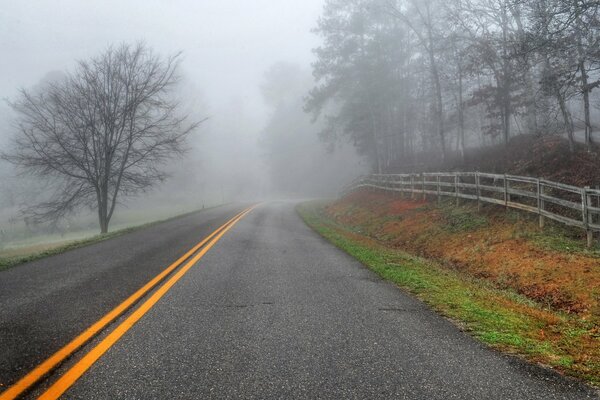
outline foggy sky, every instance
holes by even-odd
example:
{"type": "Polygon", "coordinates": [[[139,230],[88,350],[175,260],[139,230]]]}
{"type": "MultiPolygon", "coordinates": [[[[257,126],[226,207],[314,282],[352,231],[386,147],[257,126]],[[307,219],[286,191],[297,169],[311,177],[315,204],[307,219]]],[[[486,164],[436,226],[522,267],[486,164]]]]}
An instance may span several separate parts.
{"type": "Polygon", "coordinates": [[[259,85],[265,70],[276,61],[284,60],[308,67],[312,59],[311,49],[319,43],[310,30],[315,25],[322,7],[323,0],[134,0],[66,0],[28,1],[0,0],[0,98],[13,98],[18,87],[32,87],[50,71],[72,69],[77,59],[85,59],[99,53],[112,43],[143,41],[163,55],[179,50],[184,52],[182,71],[196,86],[210,109],[217,110],[234,99],[243,101],[245,110],[263,119],[266,111],[259,92],[259,85]]]}

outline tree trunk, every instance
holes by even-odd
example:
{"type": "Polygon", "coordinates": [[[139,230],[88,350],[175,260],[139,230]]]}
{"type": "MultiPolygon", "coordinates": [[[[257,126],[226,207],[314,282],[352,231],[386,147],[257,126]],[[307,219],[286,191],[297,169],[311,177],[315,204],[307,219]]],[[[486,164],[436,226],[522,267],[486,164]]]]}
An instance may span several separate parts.
{"type": "Polygon", "coordinates": [[[575,149],[574,132],[574,128],[572,118],[564,97],[557,88],[555,91],[555,96],[559,105],[562,114],[569,143],[569,149],[572,154],[575,149]]]}
{"type": "Polygon", "coordinates": [[[426,22],[427,32],[427,37],[428,45],[425,46],[428,53],[430,64],[430,68],[435,90],[434,94],[436,106],[437,132],[440,140],[443,162],[447,160],[444,126],[444,119],[443,102],[441,85],[437,63],[435,58],[434,45],[435,41],[433,35],[433,29],[432,24],[433,24],[430,12],[429,3],[426,3],[426,8],[427,18],[426,22]]]}
{"type": "Polygon", "coordinates": [[[108,222],[105,217],[101,216],[100,217],[100,233],[103,234],[109,233],[108,232],[108,222]]]}
{"type": "Polygon", "coordinates": [[[584,113],[585,128],[584,141],[588,151],[590,150],[591,142],[592,126],[590,118],[590,102],[589,97],[590,91],[588,85],[588,77],[587,73],[585,69],[585,64],[583,60],[580,63],[580,64],[583,93],[584,113]]]}
{"type": "Polygon", "coordinates": [[[537,135],[539,132],[537,118],[537,107],[535,95],[535,88],[534,79],[531,70],[527,74],[527,104],[528,126],[529,133],[537,135]]]}
{"type": "Polygon", "coordinates": [[[505,2],[502,6],[502,11],[501,15],[502,23],[502,79],[499,81],[501,93],[501,98],[503,139],[505,147],[507,147],[510,136],[511,99],[510,98],[510,72],[508,56],[508,26],[507,3],[505,2]]]}
{"type": "Polygon", "coordinates": [[[98,206],[98,214],[100,229],[100,233],[104,234],[108,233],[108,229],[110,218],[108,215],[108,188],[101,187],[97,192],[98,206]]]}
{"type": "Polygon", "coordinates": [[[370,116],[372,128],[373,147],[375,159],[376,164],[375,164],[378,174],[382,174],[382,169],[381,156],[379,146],[377,122],[375,119],[375,115],[371,107],[369,107],[370,116]]]}
{"type": "MultiPolygon", "coordinates": [[[[539,133],[537,121],[537,108],[535,92],[535,84],[529,54],[524,51],[523,60],[523,64],[526,71],[525,77],[526,83],[526,109],[528,133],[537,135],[539,133]]],[[[523,25],[522,14],[519,2],[512,3],[507,3],[517,28],[517,34],[520,42],[524,44],[527,40],[527,35],[523,25]]]]}
{"type": "Polygon", "coordinates": [[[100,233],[105,235],[108,231],[108,221],[106,213],[106,207],[105,207],[101,204],[99,204],[98,210],[98,214],[100,229],[100,233]]]}
{"type": "Polygon", "coordinates": [[[459,135],[458,139],[459,143],[459,149],[461,160],[464,164],[465,160],[465,140],[464,117],[463,90],[463,85],[462,68],[459,60],[458,83],[458,131],[459,135]]]}
{"type": "MultiPolygon", "coordinates": [[[[432,78],[434,85],[434,91],[436,107],[436,112],[437,132],[440,140],[442,155],[443,162],[445,162],[447,157],[446,145],[445,141],[444,122],[443,102],[441,85],[437,65],[435,60],[435,56],[432,49],[429,51],[430,65],[432,78]]],[[[430,46],[433,44],[430,40],[430,46]]]]}
{"type": "Polygon", "coordinates": [[[505,94],[503,101],[503,110],[502,114],[503,122],[502,126],[503,130],[503,137],[504,147],[508,146],[508,144],[510,137],[510,116],[511,118],[510,101],[505,94]]]}
{"type": "Polygon", "coordinates": [[[585,128],[584,141],[586,146],[590,151],[591,137],[590,107],[589,100],[589,94],[590,90],[588,84],[588,76],[585,67],[585,53],[583,47],[583,39],[582,39],[584,27],[581,18],[581,10],[579,4],[579,0],[574,0],[575,16],[575,21],[577,44],[578,66],[581,77],[581,91],[583,95],[585,128]]]}

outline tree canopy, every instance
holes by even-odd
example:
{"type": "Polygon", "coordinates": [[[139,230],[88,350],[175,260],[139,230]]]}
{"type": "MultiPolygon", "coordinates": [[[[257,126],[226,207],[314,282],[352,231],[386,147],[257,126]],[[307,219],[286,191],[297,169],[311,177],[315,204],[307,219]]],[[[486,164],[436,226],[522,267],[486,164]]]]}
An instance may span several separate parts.
{"type": "Polygon", "coordinates": [[[343,132],[371,162],[375,171],[382,171],[399,164],[412,165],[432,157],[464,157],[465,148],[494,144],[506,144],[516,134],[564,133],[573,147],[575,142],[574,130],[583,129],[585,146],[591,146],[595,102],[592,97],[600,82],[600,28],[598,16],[599,2],[585,0],[328,0],[315,29],[323,43],[314,50],[316,57],[312,70],[317,82],[305,101],[305,109],[327,122],[326,133],[343,132]]]}

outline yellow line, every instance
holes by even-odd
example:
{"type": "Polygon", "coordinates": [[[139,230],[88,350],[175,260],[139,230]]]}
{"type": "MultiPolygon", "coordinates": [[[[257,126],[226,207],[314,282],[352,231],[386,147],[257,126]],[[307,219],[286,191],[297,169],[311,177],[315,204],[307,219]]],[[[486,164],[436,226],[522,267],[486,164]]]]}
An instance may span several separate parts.
{"type": "Polygon", "coordinates": [[[145,295],[175,269],[178,267],[227,226],[251,209],[247,208],[232,218],[200,242],[141,288],[70,342],[36,367],[30,372],[5,391],[0,394],[0,400],[13,400],[22,394],[38,381],[45,375],[50,372],[77,350],[123,313],[145,295]]]}
{"type": "Polygon", "coordinates": [[[162,298],[179,279],[184,276],[191,267],[196,263],[219,241],[221,237],[252,209],[252,207],[237,218],[229,225],[218,233],[217,236],[160,287],[143,303],[105,338],[84,356],[64,374],[49,388],[37,399],[41,400],[57,399],[67,390],[109,349],[162,298]]]}

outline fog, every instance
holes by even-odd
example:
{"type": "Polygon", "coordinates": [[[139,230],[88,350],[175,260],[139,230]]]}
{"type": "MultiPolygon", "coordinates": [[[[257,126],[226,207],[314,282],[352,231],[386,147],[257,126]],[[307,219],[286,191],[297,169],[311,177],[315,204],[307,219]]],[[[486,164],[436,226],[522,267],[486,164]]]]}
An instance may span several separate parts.
{"type": "Polygon", "coordinates": [[[0,230],[2,242],[47,232],[69,233],[75,230],[113,229],[230,202],[251,202],[336,196],[344,185],[361,174],[469,170],[506,173],[533,158],[543,159],[563,150],[574,163],[581,153],[596,154],[600,113],[600,5],[595,2],[575,2],[564,0],[440,0],[176,1],[106,1],[10,2],[0,0],[0,96],[8,101],[0,106],[0,230]]]}
{"type": "MultiPolygon", "coordinates": [[[[140,194],[121,198],[110,226],[112,230],[223,203],[268,201],[274,199],[334,196],[341,186],[367,169],[367,164],[347,142],[325,143],[317,136],[322,127],[303,111],[303,102],[312,86],[311,65],[314,60],[313,49],[319,45],[319,39],[312,31],[323,8],[323,0],[294,1],[264,0],[250,2],[241,0],[211,1],[39,1],[17,2],[0,0],[0,49],[3,61],[0,68],[0,151],[10,149],[10,142],[16,131],[15,114],[7,103],[17,100],[21,88],[33,90],[74,70],[77,61],[90,59],[114,45],[142,43],[163,57],[182,51],[180,68],[181,82],[175,91],[185,111],[196,120],[206,120],[188,137],[186,154],[171,160],[165,168],[170,177],[140,194]],[[294,72],[289,78],[296,81],[288,87],[280,87],[285,99],[269,99],[264,89],[269,84],[267,73],[278,65],[285,65],[294,72]]],[[[59,234],[61,239],[97,231],[97,218],[93,207],[81,207],[53,224],[25,224],[22,210],[47,198],[53,185],[0,160],[0,247],[27,244],[34,238],[59,234]]]]}

